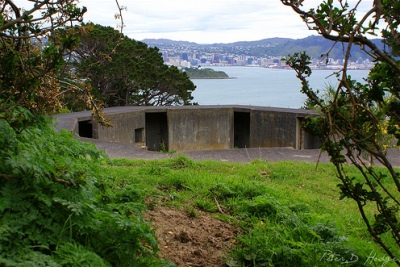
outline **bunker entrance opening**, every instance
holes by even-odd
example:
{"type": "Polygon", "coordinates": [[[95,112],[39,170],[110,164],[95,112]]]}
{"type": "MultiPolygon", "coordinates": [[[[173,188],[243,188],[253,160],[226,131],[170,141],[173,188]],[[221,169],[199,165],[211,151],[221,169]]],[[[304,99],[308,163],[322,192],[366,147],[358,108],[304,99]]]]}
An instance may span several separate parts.
{"type": "Polygon", "coordinates": [[[248,112],[234,112],[234,147],[241,148],[249,148],[250,146],[250,113],[248,112]]]}
{"type": "Polygon", "coordinates": [[[145,117],[146,131],[146,145],[149,151],[168,151],[168,121],[166,112],[157,112],[155,113],[146,113],[145,117]]]}
{"type": "Polygon", "coordinates": [[[90,120],[85,120],[83,121],[79,121],[78,124],[78,133],[80,137],[93,138],[93,128],[92,121],[90,120]]]}

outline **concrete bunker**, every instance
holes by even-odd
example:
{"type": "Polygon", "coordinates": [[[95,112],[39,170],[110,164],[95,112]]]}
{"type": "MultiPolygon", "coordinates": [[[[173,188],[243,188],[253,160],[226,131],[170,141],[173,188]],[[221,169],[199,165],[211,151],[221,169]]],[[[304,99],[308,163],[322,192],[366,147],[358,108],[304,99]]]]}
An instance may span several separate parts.
{"type": "Polygon", "coordinates": [[[168,119],[167,112],[145,112],[146,138],[146,145],[148,150],[155,151],[168,151],[169,144],[168,143],[169,140],[168,135],[168,119]]]}
{"type": "Polygon", "coordinates": [[[121,143],[146,145],[147,149],[153,151],[214,150],[221,149],[244,148],[291,147],[298,149],[314,149],[320,147],[321,140],[300,127],[306,116],[317,116],[318,114],[309,110],[262,107],[231,105],[233,106],[196,106],[162,107],[118,107],[105,109],[106,115],[111,121],[114,127],[106,127],[102,126],[92,119],[90,111],[56,115],[59,119],[58,129],[64,128],[87,138],[94,138],[104,141],[121,143]]]}

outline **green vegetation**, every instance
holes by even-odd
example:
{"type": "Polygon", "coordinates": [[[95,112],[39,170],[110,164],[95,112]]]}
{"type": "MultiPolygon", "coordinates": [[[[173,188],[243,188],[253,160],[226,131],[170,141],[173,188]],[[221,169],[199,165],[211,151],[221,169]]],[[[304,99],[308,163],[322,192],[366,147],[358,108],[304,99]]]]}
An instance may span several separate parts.
{"type": "MultiPolygon", "coordinates": [[[[344,67],[335,74],[339,82],[336,88],[331,88],[324,94],[310,87],[308,80],[312,72],[310,66],[311,57],[304,52],[297,52],[288,58],[286,63],[294,69],[302,85],[301,90],[308,98],[306,105],[315,106],[322,116],[308,119],[303,126],[309,131],[323,140],[322,147],[329,155],[336,169],[339,180],[342,197],[352,199],[357,205],[367,230],[372,237],[386,252],[390,258],[400,258],[400,172],[394,169],[387,155],[387,147],[400,147],[400,67],[399,55],[400,47],[399,16],[400,2],[392,0],[383,1],[376,0],[367,12],[357,10],[361,2],[368,3],[367,1],[359,1],[353,7],[350,1],[328,0],[309,10],[303,10],[302,1],[294,0],[280,0],[283,4],[290,7],[299,14],[309,28],[315,30],[326,39],[335,41],[332,46],[338,43],[343,47],[344,67]],[[347,67],[354,48],[358,46],[366,51],[373,59],[375,66],[371,69],[367,78],[362,82],[354,80],[348,73],[347,67]],[[349,161],[356,167],[362,179],[356,179],[352,173],[348,173],[345,167],[349,161]],[[386,47],[380,48],[372,41],[371,36],[381,36],[386,47]],[[371,205],[375,207],[374,216],[368,216],[368,209],[371,205]],[[378,162],[386,168],[385,172],[371,164],[378,162]],[[370,160],[365,160],[366,155],[370,160]]],[[[327,60],[330,56],[331,50],[327,50],[324,55],[327,60]]],[[[400,266],[400,261],[395,262],[400,266]]]]}
{"type": "MultiPolygon", "coordinates": [[[[387,145],[381,137],[388,134],[398,141],[400,136],[399,79],[400,69],[398,59],[400,34],[398,30],[400,5],[395,1],[377,1],[361,22],[370,21],[368,25],[357,22],[355,9],[340,1],[336,7],[331,0],[308,12],[300,11],[301,1],[281,1],[300,13],[310,27],[319,30],[326,38],[346,43],[350,46],[344,60],[349,58],[352,44],[362,44],[378,62],[370,74],[367,85],[350,80],[343,68],[341,81],[332,100],[327,102],[308,86],[307,77],[311,74],[307,55],[301,52],[288,60],[302,82],[302,90],[325,115],[308,121],[306,127],[325,140],[323,147],[330,155],[334,166],[322,164],[316,170],[314,164],[286,162],[274,163],[255,161],[249,164],[220,163],[211,161],[195,162],[181,156],[161,161],[108,160],[106,156],[91,145],[77,142],[69,132],[56,133],[46,115],[65,108],[68,91],[73,101],[83,105],[90,102],[96,116],[103,124],[101,110],[91,92],[88,77],[75,70],[65,73],[67,54],[77,48],[81,37],[85,38],[88,28],[80,27],[85,8],[79,8],[76,1],[33,1],[31,10],[24,10],[7,0],[0,3],[0,126],[0,266],[173,266],[157,257],[157,243],[150,225],[143,220],[142,213],[146,209],[145,200],[151,200],[151,205],[168,205],[185,210],[190,217],[196,217],[199,209],[210,212],[216,217],[241,227],[244,231],[231,254],[230,266],[336,266],[343,263],[354,266],[398,264],[400,239],[399,212],[399,170],[393,168],[387,160],[385,150],[387,145]],[[363,35],[376,32],[379,20],[386,24],[382,33],[386,45],[392,49],[392,54],[380,50],[363,35]],[[385,168],[367,166],[359,156],[366,152],[374,156],[385,168]],[[351,168],[345,164],[343,150],[355,166],[351,168]],[[217,214],[216,201],[226,212],[217,214]],[[337,189],[335,179],[336,174],[342,182],[337,189]],[[338,199],[339,188],[343,198],[338,199]]],[[[146,104],[169,103],[180,104],[191,99],[190,94],[176,100],[177,91],[193,88],[186,77],[175,69],[155,68],[160,60],[154,57],[155,65],[136,65],[136,54],[126,62],[138,68],[139,73],[121,73],[124,82],[133,83],[138,98],[146,104]],[[184,79],[175,87],[169,87],[176,77],[184,79]],[[163,87],[164,92],[172,90],[172,94],[162,94],[155,85],[163,87]],[[136,85],[137,77],[146,78],[136,85]]],[[[117,49],[148,49],[141,44],[132,42],[113,30],[118,37],[113,44],[100,42],[110,48],[99,52],[102,56],[87,63],[87,67],[115,72],[116,66],[106,62],[122,63],[114,53],[117,49]]],[[[115,82],[110,89],[116,93],[126,85],[115,82]]],[[[109,87],[93,87],[93,94],[99,98],[99,91],[109,87]]],[[[156,57],[154,50],[142,56],[156,57]]],[[[124,92],[128,99],[132,92],[124,92]]]]}
{"type": "MultiPolygon", "coordinates": [[[[385,259],[389,262],[385,265],[390,267],[392,263],[378,245],[371,240],[354,203],[350,201],[339,199],[339,189],[336,185],[335,168],[329,164],[323,164],[303,163],[285,162],[271,163],[259,160],[246,164],[209,161],[196,162],[179,155],[172,159],[151,161],[119,159],[104,167],[103,171],[114,183],[115,187],[129,187],[133,185],[151,205],[151,209],[156,205],[165,205],[189,212],[188,216],[196,216],[196,210],[209,212],[215,217],[241,227],[244,231],[231,254],[231,259],[226,263],[230,266],[338,266],[345,264],[352,266],[374,266],[375,262],[368,260],[369,253],[376,253],[376,259],[385,259]],[[225,213],[219,213],[215,198],[225,213]]],[[[348,166],[347,171],[357,176],[357,169],[348,166]]],[[[372,212],[373,208],[369,206],[367,211],[372,212]]]]}
{"type": "Polygon", "coordinates": [[[0,266],[171,266],[166,262],[156,259],[157,244],[148,223],[143,220],[142,213],[145,208],[141,192],[132,184],[128,186],[118,186],[101,172],[101,162],[108,162],[104,154],[92,145],[83,143],[72,138],[72,134],[68,132],[56,133],[49,121],[30,116],[30,120],[35,122],[35,126],[28,126],[19,134],[6,122],[0,119],[0,214],[0,266]]]}
{"type": "MultiPolygon", "coordinates": [[[[227,263],[231,266],[291,266],[337,266],[339,261],[353,262],[350,266],[373,266],[373,262],[368,262],[368,256],[373,252],[377,259],[384,259],[392,263],[372,240],[364,228],[356,206],[350,201],[339,199],[339,189],[336,185],[335,170],[331,164],[320,164],[285,162],[271,163],[259,160],[246,164],[209,161],[196,162],[179,155],[171,159],[154,161],[117,159],[111,161],[102,153],[89,144],[79,142],[68,132],[56,133],[48,120],[26,114],[35,126],[28,126],[19,134],[4,120],[0,120],[1,139],[0,168],[0,266],[73,266],[156,266],[173,266],[168,262],[157,258],[157,243],[150,225],[143,220],[142,214],[147,206],[164,205],[185,211],[189,217],[196,217],[199,211],[209,212],[212,216],[238,226],[244,229],[227,263]],[[219,213],[215,199],[225,212],[219,213]]],[[[353,167],[346,167],[347,172],[360,180],[357,170],[353,167]]],[[[368,205],[366,210],[369,217],[373,214],[373,205],[368,205]]]]}
{"type": "Polygon", "coordinates": [[[228,79],[229,77],[225,72],[221,71],[216,71],[212,69],[208,68],[185,68],[184,71],[188,76],[189,78],[194,79],[228,79]]]}
{"type": "Polygon", "coordinates": [[[108,106],[146,105],[146,106],[187,105],[193,104],[192,102],[193,98],[191,94],[195,90],[195,86],[185,73],[180,72],[177,68],[173,66],[169,67],[163,63],[163,59],[157,47],[148,47],[145,43],[133,40],[117,31],[111,27],[107,27],[96,24],[84,24],[82,27],[85,32],[80,39],[80,44],[78,48],[74,50],[74,60],[71,64],[71,68],[76,72],[77,76],[84,80],[89,79],[93,95],[98,99],[100,99],[108,106]]]}

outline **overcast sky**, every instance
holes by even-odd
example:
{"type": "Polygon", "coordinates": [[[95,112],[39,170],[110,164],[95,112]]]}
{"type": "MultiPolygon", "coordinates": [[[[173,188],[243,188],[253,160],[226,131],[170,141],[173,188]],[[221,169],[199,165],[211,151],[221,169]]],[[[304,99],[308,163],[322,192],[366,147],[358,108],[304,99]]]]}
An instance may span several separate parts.
{"type": "MultiPolygon", "coordinates": [[[[303,38],[317,33],[313,31],[309,31],[299,16],[289,7],[283,5],[280,0],[245,0],[241,1],[233,0],[118,0],[120,5],[127,8],[122,12],[125,25],[123,32],[131,38],[138,40],[142,40],[146,38],[163,38],[201,43],[228,43],[238,41],[251,41],[274,37],[303,38]]],[[[91,22],[107,26],[117,27],[118,22],[114,17],[118,10],[115,0],[80,0],[80,6],[86,6],[88,10],[84,18],[86,22],[91,22]]],[[[305,0],[303,4],[307,10],[311,7],[316,8],[322,0],[305,0]]],[[[373,0],[363,0],[359,10],[363,11],[372,7],[373,0]]],[[[16,2],[33,3],[26,0],[16,0],[16,2]]],[[[357,2],[356,0],[348,0],[351,5],[357,2]]]]}
{"type": "MultiPolygon", "coordinates": [[[[147,38],[163,38],[201,43],[227,43],[237,41],[247,41],[275,37],[303,38],[312,34],[302,22],[301,18],[288,7],[284,6],[279,0],[248,0],[242,1],[226,0],[119,0],[120,5],[128,8],[122,12],[125,25],[124,33],[133,39],[140,40],[147,38]]],[[[81,5],[89,8],[84,20],[115,27],[118,23],[114,18],[114,14],[119,10],[113,0],[81,0],[81,5]]],[[[314,0],[307,0],[310,2],[319,3],[314,0]]]]}

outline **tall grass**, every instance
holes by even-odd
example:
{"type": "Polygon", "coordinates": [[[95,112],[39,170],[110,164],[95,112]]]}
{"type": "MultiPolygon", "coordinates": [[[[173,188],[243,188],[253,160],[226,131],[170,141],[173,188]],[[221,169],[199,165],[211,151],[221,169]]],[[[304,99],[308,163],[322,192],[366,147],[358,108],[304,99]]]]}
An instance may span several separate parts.
{"type": "MultiPolygon", "coordinates": [[[[243,231],[230,255],[231,257],[227,262],[227,266],[340,266],[344,264],[352,266],[368,266],[382,265],[382,260],[386,258],[384,253],[370,238],[358,213],[356,205],[348,199],[341,199],[334,168],[329,164],[300,163],[296,162],[269,162],[258,160],[248,163],[234,163],[210,161],[195,162],[182,155],[171,159],[150,161],[136,160],[132,161],[123,159],[113,160],[112,164],[105,166],[104,170],[117,186],[126,185],[134,185],[148,201],[152,205],[166,205],[188,211],[195,215],[197,210],[208,211],[213,216],[241,227],[243,231]],[[219,208],[223,209],[224,215],[218,212],[219,208]]],[[[347,170],[357,176],[357,172],[350,167],[347,170]]],[[[390,260],[385,262],[385,266],[392,266],[390,260]]]]}

